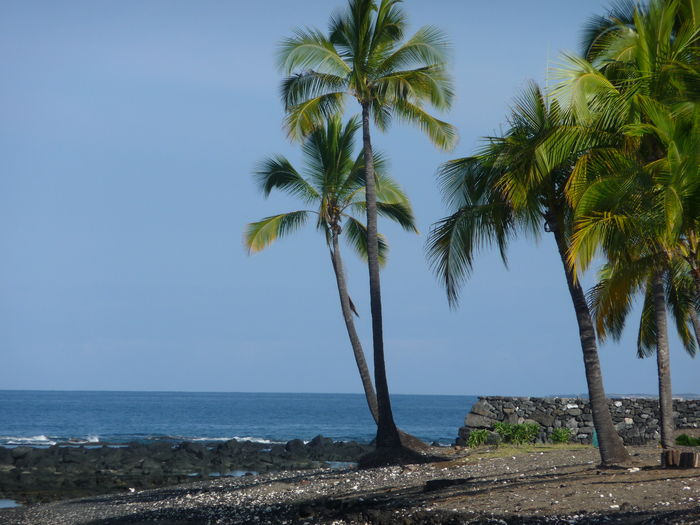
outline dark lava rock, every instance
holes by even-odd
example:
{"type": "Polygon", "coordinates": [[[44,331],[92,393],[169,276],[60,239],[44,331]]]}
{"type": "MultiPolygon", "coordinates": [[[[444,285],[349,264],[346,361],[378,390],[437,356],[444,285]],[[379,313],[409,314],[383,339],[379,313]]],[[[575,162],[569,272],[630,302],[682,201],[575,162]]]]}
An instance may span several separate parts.
{"type": "Polygon", "coordinates": [[[299,439],[295,439],[288,441],[285,445],[285,450],[291,454],[298,456],[303,456],[307,454],[307,451],[303,441],[299,439]]]}
{"type": "Polygon", "coordinates": [[[315,448],[320,448],[328,446],[333,445],[334,441],[330,438],[327,438],[321,435],[317,435],[308,443],[308,447],[315,448]]]}

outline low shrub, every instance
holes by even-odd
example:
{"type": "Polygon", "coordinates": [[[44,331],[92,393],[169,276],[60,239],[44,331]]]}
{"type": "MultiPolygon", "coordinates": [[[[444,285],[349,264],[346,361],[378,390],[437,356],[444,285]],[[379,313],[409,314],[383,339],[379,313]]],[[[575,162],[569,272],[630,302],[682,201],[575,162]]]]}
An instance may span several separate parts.
{"type": "Polygon", "coordinates": [[[474,448],[485,444],[489,434],[489,430],[481,429],[479,430],[474,430],[470,432],[467,443],[467,447],[474,448]]]}
{"type": "Polygon", "coordinates": [[[676,437],[676,444],[682,446],[700,446],[700,438],[696,438],[689,436],[686,434],[681,434],[676,437]]]}
{"type": "Polygon", "coordinates": [[[494,423],[494,429],[501,437],[504,443],[509,443],[519,445],[533,443],[539,434],[540,426],[535,423],[512,424],[501,422],[494,423]]]}
{"type": "Polygon", "coordinates": [[[571,429],[564,427],[554,429],[551,435],[551,441],[556,444],[565,444],[570,442],[571,438],[571,429]]]}

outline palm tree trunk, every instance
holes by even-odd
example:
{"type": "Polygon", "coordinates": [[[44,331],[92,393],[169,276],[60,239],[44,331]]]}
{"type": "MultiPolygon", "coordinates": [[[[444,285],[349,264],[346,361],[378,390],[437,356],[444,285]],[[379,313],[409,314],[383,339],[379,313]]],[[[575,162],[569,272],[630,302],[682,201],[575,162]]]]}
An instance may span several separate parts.
{"type": "Polygon", "coordinates": [[[370,411],[376,424],[378,421],[378,413],[377,400],[370,374],[360,340],[355,329],[349,295],[347,289],[343,264],[337,234],[333,232],[332,239],[332,248],[330,252],[338,289],[342,312],[351,345],[362,383],[367,403],[370,411]]]}
{"type": "Polygon", "coordinates": [[[377,448],[397,448],[401,446],[400,437],[393,418],[386,374],[383,341],[383,330],[379,267],[377,231],[377,213],[376,188],[370,132],[369,107],[368,103],[362,103],[363,146],[366,180],[367,225],[368,247],[368,261],[373,340],[375,384],[377,396],[378,414],[376,444],[377,448]]]}
{"type": "Polygon", "coordinates": [[[657,336],[657,359],[659,390],[661,444],[664,449],[672,448],[674,444],[673,434],[675,429],[673,413],[672,391],[670,369],[670,360],[667,327],[666,302],[663,275],[663,271],[656,271],[652,277],[652,288],[657,336]]]}
{"type": "Polygon", "coordinates": [[[549,225],[551,230],[554,234],[561,260],[563,265],[570,294],[576,315],[587,383],[589,398],[594,424],[598,437],[601,460],[603,465],[619,464],[629,459],[629,455],[613,423],[603,383],[594,327],[585,295],[567,260],[568,250],[568,245],[560,226],[550,220],[549,225]]]}

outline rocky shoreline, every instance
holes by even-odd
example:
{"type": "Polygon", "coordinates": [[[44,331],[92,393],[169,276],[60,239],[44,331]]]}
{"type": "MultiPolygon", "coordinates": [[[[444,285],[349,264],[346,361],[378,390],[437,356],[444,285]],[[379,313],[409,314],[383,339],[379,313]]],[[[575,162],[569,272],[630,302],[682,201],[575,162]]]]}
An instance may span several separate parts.
{"type": "Polygon", "coordinates": [[[105,525],[154,523],[161,525],[211,524],[230,525],[246,524],[329,525],[371,524],[376,525],[401,524],[540,524],[551,523],[574,524],[592,523],[679,524],[700,523],[700,481],[694,471],[660,468],[658,450],[652,446],[632,449],[634,461],[623,468],[604,469],[597,466],[598,451],[588,446],[535,446],[516,449],[496,449],[468,450],[457,447],[439,451],[451,457],[441,462],[365,469],[324,469],[278,472],[235,478],[221,478],[158,489],[126,491],[120,494],[0,510],[0,522],[9,525],[105,525]]]}
{"type": "Polygon", "coordinates": [[[55,445],[48,448],[19,447],[13,448],[0,447],[0,498],[12,499],[24,504],[142,489],[173,485],[203,479],[287,470],[314,469],[329,466],[329,462],[355,462],[362,455],[370,451],[372,447],[354,442],[336,442],[321,435],[306,443],[298,439],[282,444],[270,444],[232,440],[217,444],[194,442],[180,442],[131,443],[125,446],[72,447],[55,445]]]}

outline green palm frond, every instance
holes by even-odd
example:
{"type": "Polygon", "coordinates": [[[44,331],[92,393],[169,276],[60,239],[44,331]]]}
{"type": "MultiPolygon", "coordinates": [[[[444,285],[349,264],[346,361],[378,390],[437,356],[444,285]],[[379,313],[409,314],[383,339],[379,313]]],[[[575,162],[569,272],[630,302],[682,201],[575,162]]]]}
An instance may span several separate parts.
{"type": "Polygon", "coordinates": [[[284,125],[288,132],[289,137],[296,140],[300,140],[318,128],[322,126],[324,122],[343,111],[345,94],[342,92],[332,92],[307,100],[289,108],[284,121],[284,125]]]}
{"type": "MultiPolygon", "coordinates": [[[[416,233],[420,233],[415,224],[415,219],[413,215],[412,208],[408,202],[401,202],[389,203],[377,201],[377,210],[378,214],[392,220],[401,226],[404,230],[416,233]]],[[[358,213],[366,212],[366,202],[355,202],[352,207],[358,213]]]]}
{"type": "Polygon", "coordinates": [[[591,105],[597,97],[598,100],[616,96],[619,92],[612,83],[597,69],[589,62],[584,59],[571,55],[564,54],[564,64],[555,71],[555,77],[562,81],[553,89],[553,94],[560,102],[562,107],[571,109],[578,119],[583,122],[591,120],[591,105]]]}
{"type": "Polygon", "coordinates": [[[472,271],[476,254],[482,249],[494,245],[498,248],[504,263],[507,265],[506,249],[509,240],[515,233],[516,226],[510,208],[503,202],[496,201],[478,205],[464,206],[451,215],[435,223],[428,236],[427,243],[427,256],[433,269],[446,289],[448,300],[451,306],[456,306],[459,299],[459,290],[472,271]]]}
{"type": "Polygon", "coordinates": [[[451,104],[454,94],[451,79],[443,65],[431,65],[420,68],[393,72],[379,78],[375,82],[378,99],[390,101],[400,100],[419,101],[424,100],[429,101],[437,109],[448,108],[451,104]]]}
{"type": "Polygon", "coordinates": [[[589,60],[593,60],[606,50],[610,38],[614,36],[617,32],[628,30],[633,23],[633,15],[635,10],[639,4],[636,0],[615,0],[606,16],[597,15],[590,18],[585,25],[582,33],[581,46],[583,52],[583,56],[589,60]]]}
{"type": "Polygon", "coordinates": [[[447,63],[449,51],[449,44],[443,32],[438,28],[431,26],[423,26],[412,37],[396,49],[377,66],[378,75],[386,75],[404,69],[434,65],[447,63]]]}
{"type": "MultiPolygon", "coordinates": [[[[343,193],[349,195],[348,202],[357,202],[365,200],[365,190],[366,172],[364,162],[364,153],[362,152],[357,156],[350,172],[346,180],[343,193]]],[[[384,177],[389,178],[387,174],[389,166],[388,158],[381,152],[377,151],[373,151],[373,163],[376,181],[384,177]]]]}
{"type": "Polygon", "coordinates": [[[244,236],[244,242],[250,253],[254,253],[262,250],[268,246],[277,239],[286,235],[298,229],[307,221],[310,212],[306,210],[294,211],[296,212],[285,213],[264,218],[260,221],[247,224],[244,236]]]}
{"type": "Polygon", "coordinates": [[[650,357],[656,354],[657,348],[658,334],[655,316],[653,289],[648,281],[646,284],[642,309],[639,326],[637,342],[637,358],[644,358],[650,357]]]}
{"type": "Polygon", "coordinates": [[[598,201],[588,194],[589,204],[581,204],[582,200],[591,186],[611,174],[623,176],[636,168],[635,164],[628,156],[623,154],[618,148],[610,147],[596,147],[588,150],[579,156],[573,168],[565,189],[568,200],[574,208],[578,209],[581,216],[587,210],[598,205],[598,201]]]}
{"type": "Polygon", "coordinates": [[[666,273],[665,285],[666,293],[666,300],[676,326],[676,331],[687,353],[692,357],[696,355],[698,342],[690,327],[696,314],[697,291],[687,262],[679,258],[674,258],[669,265],[669,269],[666,273]]]}
{"type": "Polygon", "coordinates": [[[405,230],[415,233],[419,233],[419,232],[415,224],[415,220],[412,209],[408,201],[402,202],[397,202],[389,203],[378,201],[377,204],[377,210],[379,215],[390,219],[397,223],[405,230]]]}
{"type": "Polygon", "coordinates": [[[321,193],[325,195],[333,194],[336,201],[343,201],[343,187],[350,176],[354,163],[355,135],[359,128],[359,122],[357,118],[351,118],[345,125],[339,115],[334,115],[326,121],[325,126],[313,130],[307,137],[302,145],[305,166],[308,177],[316,187],[321,188],[321,193]]]}
{"type": "Polygon", "coordinates": [[[647,241],[647,237],[640,232],[636,221],[631,217],[610,212],[594,212],[579,218],[577,222],[577,228],[572,235],[570,248],[569,261],[570,266],[578,273],[585,271],[600,249],[607,254],[613,254],[623,249],[627,244],[629,239],[636,238],[640,244],[646,242],[651,245],[644,247],[646,251],[653,251],[656,247],[651,241],[647,241]]]}
{"type": "Polygon", "coordinates": [[[307,202],[311,202],[319,198],[318,192],[298,173],[287,159],[281,156],[276,156],[264,160],[259,166],[254,173],[258,186],[265,196],[267,197],[273,189],[284,191],[291,195],[296,196],[307,202]]]}
{"type": "Polygon", "coordinates": [[[456,128],[447,122],[442,121],[431,115],[421,107],[404,100],[397,100],[394,105],[394,115],[399,119],[418,126],[421,130],[427,134],[435,146],[445,150],[452,150],[456,144],[458,138],[456,128]]]}
{"type": "Polygon", "coordinates": [[[344,77],[313,71],[305,71],[303,72],[289,76],[283,80],[281,91],[281,97],[285,108],[288,112],[292,108],[308,100],[317,98],[324,95],[331,93],[343,92],[347,85],[347,81],[344,77]]]}
{"type": "Polygon", "coordinates": [[[605,341],[609,335],[617,342],[622,335],[626,319],[632,308],[636,295],[643,291],[648,276],[655,263],[654,259],[649,256],[621,261],[608,262],[599,269],[598,282],[588,293],[588,300],[590,308],[596,323],[596,332],[600,340],[605,341]]]}
{"type": "Polygon", "coordinates": [[[288,74],[296,70],[302,71],[314,70],[320,73],[325,73],[342,77],[350,72],[349,66],[345,63],[332,44],[322,32],[311,29],[297,29],[293,37],[282,41],[278,55],[278,64],[281,70],[288,74]]]}
{"type": "MultiPolygon", "coordinates": [[[[344,222],[343,230],[346,239],[348,243],[353,249],[363,260],[367,260],[367,230],[364,224],[349,215],[344,222]]],[[[378,245],[379,261],[381,266],[385,266],[387,258],[389,247],[383,235],[378,234],[378,245]]]]}
{"type": "MultiPolygon", "coordinates": [[[[407,231],[418,233],[415,223],[415,220],[409,198],[397,182],[386,174],[383,170],[386,166],[386,162],[383,156],[375,154],[375,168],[379,165],[379,169],[375,169],[377,203],[377,209],[379,214],[394,221],[407,231]]],[[[366,213],[366,204],[363,199],[360,200],[356,199],[360,197],[364,198],[364,171],[361,171],[361,177],[358,181],[362,191],[358,191],[355,196],[357,197],[352,206],[358,212],[366,213]]]]}
{"type": "Polygon", "coordinates": [[[403,39],[406,22],[406,17],[403,11],[400,7],[401,0],[382,0],[376,11],[376,16],[371,33],[371,39],[367,51],[367,55],[370,60],[376,61],[377,58],[382,57],[393,49],[400,40],[403,39]]]}

